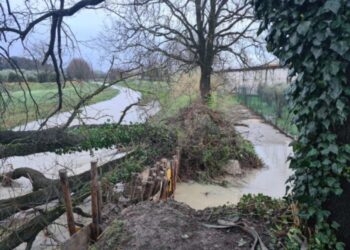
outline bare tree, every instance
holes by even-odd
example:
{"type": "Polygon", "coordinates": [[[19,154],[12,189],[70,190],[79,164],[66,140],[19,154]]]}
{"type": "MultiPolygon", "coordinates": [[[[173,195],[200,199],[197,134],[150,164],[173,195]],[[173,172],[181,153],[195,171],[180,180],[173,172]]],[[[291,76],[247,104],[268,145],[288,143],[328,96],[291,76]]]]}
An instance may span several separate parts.
{"type": "Polygon", "coordinates": [[[67,77],[71,80],[75,79],[80,80],[90,80],[93,76],[93,70],[89,64],[83,59],[81,58],[73,58],[67,67],[66,71],[67,75],[67,77]]]}
{"type": "MultiPolygon", "coordinates": [[[[23,69],[13,59],[11,55],[12,50],[14,46],[22,45],[23,49],[29,54],[34,57],[33,52],[27,43],[34,31],[43,27],[49,27],[49,33],[47,38],[48,42],[45,49],[45,53],[41,63],[45,65],[50,58],[55,74],[55,81],[57,85],[57,106],[47,117],[51,117],[62,109],[63,103],[63,93],[62,89],[65,84],[65,76],[63,66],[62,50],[70,45],[74,48],[74,36],[69,27],[64,21],[65,18],[73,15],[82,9],[95,7],[100,5],[105,0],[84,0],[69,2],[64,0],[54,1],[45,0],[41,2],[17,1],[4,0],[0,2],[0,57],[14,69],[18,75],[20,75],[24,84],[24,89],[29,90],[29,96],[35,104],[35,100],[31,94],[31,89],[24,76],[23,69]]],[[[43,121],[42,128],[47,121],[47,119],[43,121]]],[[[0,100],[4,100],[1,92],[0,100]]]]}
{"type": "Polygon", "coordinates": [[[115,28],[116,32],[115,39],[124,40],[124,44],[128,44],[129,48],[137,48],[142,51],[157,54],[169,58],[178,62],[180,67],[187,69],[199,67],[201,72],[200,83],[200,90],[203,101],[211,94],[211,75],[218,70],[224,70],[230,66],[242,67],[251,64],[256,58],[250,56],[256,49],[260,49],[261,42],[255,37],[256,25],[249,2],[245,0],[164,0],[146,0],[136,1],[120,0],[115,6],[110,8],[112,12],[117,14],[122,20],[116,23],[115,28]]]}

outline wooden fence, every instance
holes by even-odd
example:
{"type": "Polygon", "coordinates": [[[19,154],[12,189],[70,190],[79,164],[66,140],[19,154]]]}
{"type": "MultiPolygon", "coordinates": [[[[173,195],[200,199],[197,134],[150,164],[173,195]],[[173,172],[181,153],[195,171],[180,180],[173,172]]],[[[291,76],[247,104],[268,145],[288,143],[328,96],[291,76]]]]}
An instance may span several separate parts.
{"type": "MultiPolygon", "coordinates": [[[[174,198],[180,165],[180,153],[178,150],[177,154],[170,159],[163,159],[160,161],[155,163],[153,167],[147,168],[141,173],[136,173],[132,174],[131,182],[119,184],[119,188],[113,191],[113,201],[118,202],[123,199],[124,206],[148,200],[153,201],[163,201],[174,198]]],[[[72,210],[73,211],[67,179],[67,173],[61,170],[59,171],[66,209],[67,219],[67,223],[70,234],[72,237],[63,244],[62,243],[61,249],[67,250],[76,249],[88,249],[90,243],[97,240],[102,231],[101,226],[101,213],[103,204],[102,199],[100,183],[98,181],[97,162],[91,162],[91,195],[92,217],[92,223],[83,228],[78,231],[76,229],[72,210]]]]}

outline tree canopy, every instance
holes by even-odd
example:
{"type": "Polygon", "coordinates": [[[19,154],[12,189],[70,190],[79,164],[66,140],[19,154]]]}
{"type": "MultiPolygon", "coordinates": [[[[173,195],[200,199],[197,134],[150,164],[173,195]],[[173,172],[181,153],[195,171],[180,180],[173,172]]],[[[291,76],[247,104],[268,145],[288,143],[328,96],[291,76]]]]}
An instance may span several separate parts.
{"type": "Polygon", "coordinates": [[[122,21],[115,23],[115,36],[109,39],[113,41],[120,40],[124,41],[125,48],[142,51],[146,54],[155,54],[168,60],[176,61],[178,67],[187,70],[198,67],[201,73],[200,86],[201,96],[204,100],[211,93],[211,76],[215,71],[226,70],[229,66],[244,67],[254,64],[256,52],[261,49],[261,41],[256,37],[257,24],[254,18],[251,5],[247,1],[235,0],[211,0],[179,1],[168,0],[164,1],[152,0],[135,1],[121,0],[112,9],[122,21]]]}

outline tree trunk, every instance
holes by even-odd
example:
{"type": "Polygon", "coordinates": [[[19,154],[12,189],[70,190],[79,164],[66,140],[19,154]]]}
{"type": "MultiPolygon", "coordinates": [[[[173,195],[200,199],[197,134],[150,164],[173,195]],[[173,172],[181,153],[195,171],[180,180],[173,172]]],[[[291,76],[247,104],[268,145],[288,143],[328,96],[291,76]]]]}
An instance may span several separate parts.
{"type": "Polygon", "coordinates": [[[207,67],[201,67],[200,87],[201,98],[202,102],[207,103],[210,97],[211,91],[211,70],[207,67]]]}
{"type": "Polygon", "coordinates": [[[67,147],[71,147],[77,145],[86,139],[83,136],[74,134],[59,128],[50,128],[50,129],[38,131],[0,131],[0,158],[3,158],[13,156],[22,156],[36,153],[52,151],[59,148],[67,147]]]}
{"type": "MultiPolygon", "coordinates": [[[[326,207],[331,213],[331,220],[337,222],[340,226],[340,227],[337,233],[337,237],[339,241],[344,242],[346,246],[345,249],[350,249],[350,218],[349,214],[350,202],[350,183],[344,178],[341,182],[342,190],[343,188],[343,193],[339,196],[334,196],[327,202],[326,207]]],[[[337,134],[337,141],[338,145],[350,144],[350,114],[346,122],[342,127],[336,128],[335,134],[337,134]]],[[[350,66],[347,70],[348,74],[347,73],[348,84],[350,87],[350,66]]],[[[349,97],[346,105],[350,107],[350,99],[349,97]]],[[[347,165],[350,166],[350,161],[347,165]]]]}
{"type": "MultiPolygon", "coordinates": [[[[20,211],[30,209],[39,206],[55,199],[60,198],[61,194],[60,189],[60,185],[58,180],[52,180],[46,179],[48,186],[37,191],[24,195],[13,198],[5,199],[0,201],[0,220],[3,220],[16,213],[20,211]]],[[[89,169],[88,171],[81,173],[81,174],[69,177],[69,184],[72,192],[76,192],[80,190],[85,184],[91,180],[91,174],[89,169]]],[[[119,167],[121,163],[133,155],[133,153],[127,154],[127,156],[113,160],[102,165],[99,168],[100,173],[103,174],[119,167]]],[[[25,172],[26,169],[20,169],[16,171],[25,172]]]]}
{"type": "MultiPolygon", "coordinates": [[[[342,190],[343,188],[343,193],[339,196],[334,196],[330,198],[325,207],[330,211],[331,211],[331,215],[330,219],[337,222],[340,226],[339,231],[338,229],[337,236],[338,240],[345,243],[346,247],[345,249],[350,249],[350,218],[349,214],[350,200],[350,183],[344,178],[341,182],[342,190]]],[[[350,115],[347,121],[341,128],[339,128],[337,132],[339,145],[350,144],[350,115]]],[[[350,101],[349,99],[348,105],[350,105],[350,101]]]]}
{"type": "MultiPolygon", "coordinates": [[[[39,232],[59,218],[65,211],[65,208],[61,204],[56,207],[52,209],[40,214],[36,216],[32,219],[19,227],[14,231],[0,241],[0,250],[8,250],[13,249],[21,244],[25,242],[30,242],[34,240],[39,232]]],[[[90,193],[83,189],[76,192],[78,193],[73,194],[73,205],[76,205],[82,202],[86,198],[90,196],[90,193]]]]}

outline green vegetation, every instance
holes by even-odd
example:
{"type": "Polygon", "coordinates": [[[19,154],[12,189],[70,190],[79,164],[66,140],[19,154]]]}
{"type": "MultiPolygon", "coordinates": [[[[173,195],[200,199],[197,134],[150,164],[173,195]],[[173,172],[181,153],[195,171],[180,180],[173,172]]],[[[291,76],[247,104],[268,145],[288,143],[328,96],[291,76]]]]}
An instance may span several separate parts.
{"type": "Polygon", "coordinates": [[[282,64],[290,67],[295,77],[288,94],[290,106],[293,110],[295,123],[298,129],[298,141],[293,143],[294,155],[290,165],[295,174],[290,178],[291,194],[290,199],[299,203],[301,218],[308,222],[312,230],[304,230],[305,235],[314,243],[311,249],[350,249],[350,220],[347,213],[349,209],[350,181],[350,139],[349,135],[350,117],[350,39],[350,14],[349,1],[341,0],[332,0],[312,1],[284,1],[279,4],[274,0],[253,0],[257,18],[262,20],[259,32],[267,31],[267,48],[277,56],[282,64]]]}
{"type": "Polygon", "coordinates": [[[128,81],[121,84],[121,85],[142,93],[142,103],[145,104],[155,100],[159,102],[159,103],[162,108],[157,115],[158,118],[165,119],[174,116],[180,109],[185,107],[191,104],[198,97],[194,95],[186,93],[182,93],[179,95],[174,95],[172,85],[175,83],[169,83],[162,81],[154,81],[138,80],[136,81],[128,81]]]}
{"type": "Polygon", "coordinates": [[[249,142],[245,140],[236,132],[233,124],[225,118],[224,113],[211,109],[205,105],[196,103],[180,110],[180,112],[176,117],[169,119],[169,126],[175,128],[178,132],[179,144],[182,149],[182,173],[183,177],[194,179],[206,182],[211,181],[216,177],[224,174],[224,167],[232,159],[238,160],[243,169],[260,168],[262,164],[256,155],[253,146],[249,142]]]}
{"type": "MultiPolygon", "coordinates": [[[[182,151],[182,169],[181,174],[183,178],[189,178],[198,180],[204,182],[210,182],[216,177],[224,174],[223,168],[230,160],[234,159],[238,160],[243,168],[259,168],[262,164],[256,155],[253,146],[236,133],[233,125],[225,118],[224,109],[228,111],[238,102],[231,96],[217,91],[213,93],[208,106],[198,103],[199,95],[191,90],[191,84],[186,85],[179,83],[173,83],[145,81],[124,82],[123,85],[139,91],[143,94],[143,102],[147,103],[154,100],[160,102],[162,109],[153,119],[153,123],[163,123],[177,133],[178,143],[182,151]]],[[[185,78],[184,81],[189,80],[185,78]]]]}
{"type": "Polygon", "coordinates": [[[128,156],[126,160],[121,163],[119,167],[115,172],[109,173],[106,177],[108,181],[114,184],[122,181],[127,182],[131,176],[132,173],[140,172],[146,167],[152,165],[163,157],[172,157],[175,153],[175,149],[177,142],[175,134],[163,125],[154,125],[145,123],[147,124],[125,125],[107,124],[96,127],[94,126],[84,126],[77,128],[68,129],[69,132],[76,136],[81,136],[85,138],[79,145],[72,147],[68,147],[55,151],[58,153],[64,153],[94,149],[109,148],[116,147],[132,153],[128,156]]]}
{"type": "Polygon", "coordinates": [[[273,124],[279,128],[283,131],[293,136],[297,135],[298,131],[292,120],[291,112],[289,111],[285,94],[287,87],[286,85],[267,86],[260,84],[257,89],[256,93],[251,93],[244,87],[240,88],[237,94],[237,100],[241,103],[248,107],[255,112],[261,115],[265,119],[273,124]]]}
{"type": "Polygon", "coordinates": [[[260,194],[256,195],[248,194],[242,197],[237,205],[238,214],[242,217],[249,218],[260,221],[268,227],[270,236],[272,240],[270,248],[274,249],[300,250],[300,245],[303,241],[302,231],[299,219],[297,216],[296,211],[292,211],[295,206],[291,206],[284,200],[271,198],[271,197],[260,194]]]}
{"type": "Polygon", "coordinates": [[[89,249],[90,250],[118,249],[117,247],[121,240],[122,240],[123,236],[126,237],[125,235],[126,233],[124,229],[123,230],[124,225],[122,221],[115,219],[108,227],[103,233],[100,240],[94,245],[90,246],[89,249]]]}
{"type": "MultiPolygon", "coordinates": [[[[57,87],[55,83],[31,83],[29,84],[31,91],[29,92],[27,88],[23,83],[20,87],[19,83],[6,83],[6,88],[9,92],[11,97],[10,99],[6,94],[3,94],[6,107],[0,106],[3,113],[1,117],[3,121],[3,126],[6,128],[11,128],[25,123],[31,121],[43,118],[55,109],[57,104],[57,87]],[[36,106],[31,97],[31,95],[38,105],[36,106]],[[25,91],[20,88],[22,87],[25,91]]],[[[100,86],[96,84],[90,83],[83,82],[85,83],[67,83],[63,91],[63,107],[61,111],[69,111],[79,102],[80,98],[79,96],[84,97],[91,93],[100,86]]],[[[118,90],[111,88],[104,90],[104,91],[90,100],[88,104],[96,103],[104,100],[108,100],[118,94],[118,90]]]]}
{"type": "MultiPolygon", "coordinates": [[[[47,69],[46,71],[28,70],[26,70],[22,68],[22,72],[24,76],[27,81],[33,83],[38,82],[42,83],[49,82],[54,82],[56,78],[56,77],[55,73],[51,70],[47,69]]],[[[4,70],[0,70],[0,80],[3,82],[10,82],[17,83],[20,81],[24,82],[23,81],[22,77],[20,73],[21,72],[16,72],[15,70],[9,69],[2,69],[4,70]]]]}

